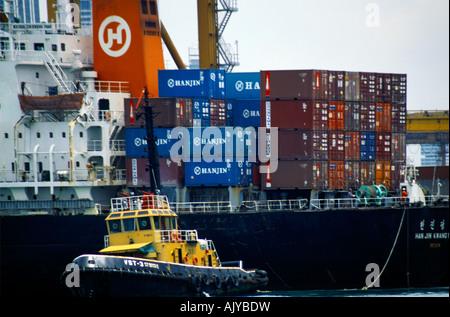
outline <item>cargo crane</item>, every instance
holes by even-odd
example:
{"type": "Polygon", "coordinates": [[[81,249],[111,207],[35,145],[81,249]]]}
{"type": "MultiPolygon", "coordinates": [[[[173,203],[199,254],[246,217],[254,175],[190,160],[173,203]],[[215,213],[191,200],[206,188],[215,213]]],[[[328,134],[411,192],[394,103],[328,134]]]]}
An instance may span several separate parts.
{"type": "Polygon", "coordinates": [[[222,34],[230,18],[232,13],[237,11],[237,0],[197,0],[198,18],[199,53],[200,63],[200,68],[211,68],[215,69],[220,68],[224,69],[229,72],[234,68],[232,67],[239,65],[237,54],[232,53],[230,46],[223,41],[222,34]],[[224,13],[223,17],[219,20],[219,13],[224,13]]]}

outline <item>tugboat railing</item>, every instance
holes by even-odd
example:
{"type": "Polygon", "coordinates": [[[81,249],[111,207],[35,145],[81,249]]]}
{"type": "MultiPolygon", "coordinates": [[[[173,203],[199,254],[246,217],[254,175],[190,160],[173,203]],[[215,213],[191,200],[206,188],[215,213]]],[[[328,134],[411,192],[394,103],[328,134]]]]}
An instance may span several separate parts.
{"type": "Polygon", "coordinates": [[[198,239],[198,235],[197,230],[155,230],[155,242],[157,243],[178,242],[196,242],[198,239]]]}
{"type": "Polygon", "coordinates": [[[114,198],[111,199],[111,211],[114,212],[128,211],[148,209],[170,209],[169,202],[167,196],[161,195],[143,195],[139,196],[133,196],[114,198]]]}

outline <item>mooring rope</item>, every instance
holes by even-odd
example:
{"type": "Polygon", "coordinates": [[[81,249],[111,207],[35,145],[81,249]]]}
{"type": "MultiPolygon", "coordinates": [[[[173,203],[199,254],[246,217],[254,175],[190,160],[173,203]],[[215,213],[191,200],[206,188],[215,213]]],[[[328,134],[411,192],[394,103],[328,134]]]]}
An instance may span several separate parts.
{"type": "Polygon", "coordinates": [[[399,227],[394,243],[392,247],[389,255],[383,268],[380,273],[374,281],[369,285],[362,288],[362,290],[366,290],[369,288],[370,288],[376,283],[383,273],[389,262],[393,252],[397,243],[398,239],[402,226],[406,212],[406,205],[404,208],[402,218],[399,227]]]}

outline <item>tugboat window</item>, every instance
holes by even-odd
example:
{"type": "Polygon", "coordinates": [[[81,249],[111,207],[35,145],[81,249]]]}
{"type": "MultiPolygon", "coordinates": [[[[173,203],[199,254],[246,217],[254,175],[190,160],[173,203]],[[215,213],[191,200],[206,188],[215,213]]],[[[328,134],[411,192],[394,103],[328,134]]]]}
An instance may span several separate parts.
{"type": "Polygon", "coordinates": [[[109,223],[110,233],[117,233],[122,231],[121,220],[110,220],[109,223]]]}
{"type": "Polygon", "coordinates": [[[138,218],[139,230],[149,230],[151,229],[151,225],[150,218],[148,217],[140,217],[142,218],[138,218]]]}
{"type": "Polygon", "coordinates": [[[154,218],[155,228],[155,230],[159,230],[160,228],[160,220],[159,222],[160,217],[156,216],[152,218],[154,218]]]}
{"type": "Polygon", "coordinates": [[[135,231],[136,229],[136,225],[135,218],[129,218],[127,219],[123,219],[123,224],[124,230],[122,231],[135,231]]]}

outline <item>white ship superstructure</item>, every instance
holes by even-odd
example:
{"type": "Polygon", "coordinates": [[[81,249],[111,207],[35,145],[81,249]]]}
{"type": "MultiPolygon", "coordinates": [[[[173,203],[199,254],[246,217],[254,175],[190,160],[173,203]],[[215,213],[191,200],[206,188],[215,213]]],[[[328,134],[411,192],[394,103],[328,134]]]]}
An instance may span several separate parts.
{"type": "MultiPolygon", "coordinates": [[[[11,13],[8,21],[0,23],[0,206],[0,212],[15,211],[43,211],[84,212],[97,209],[95,204],[108,204],[111,197],[116,195],[125,183],[125,154],[123,100],[130,97],[128,82],[96,81],[97,74],[93,69],[93,39],[89,31],[76,29],[66,24],[38,23],[15,23],[11,13]]],[[[66,14],[58,14],[59,19],[65,21],[66,14]]]]}

